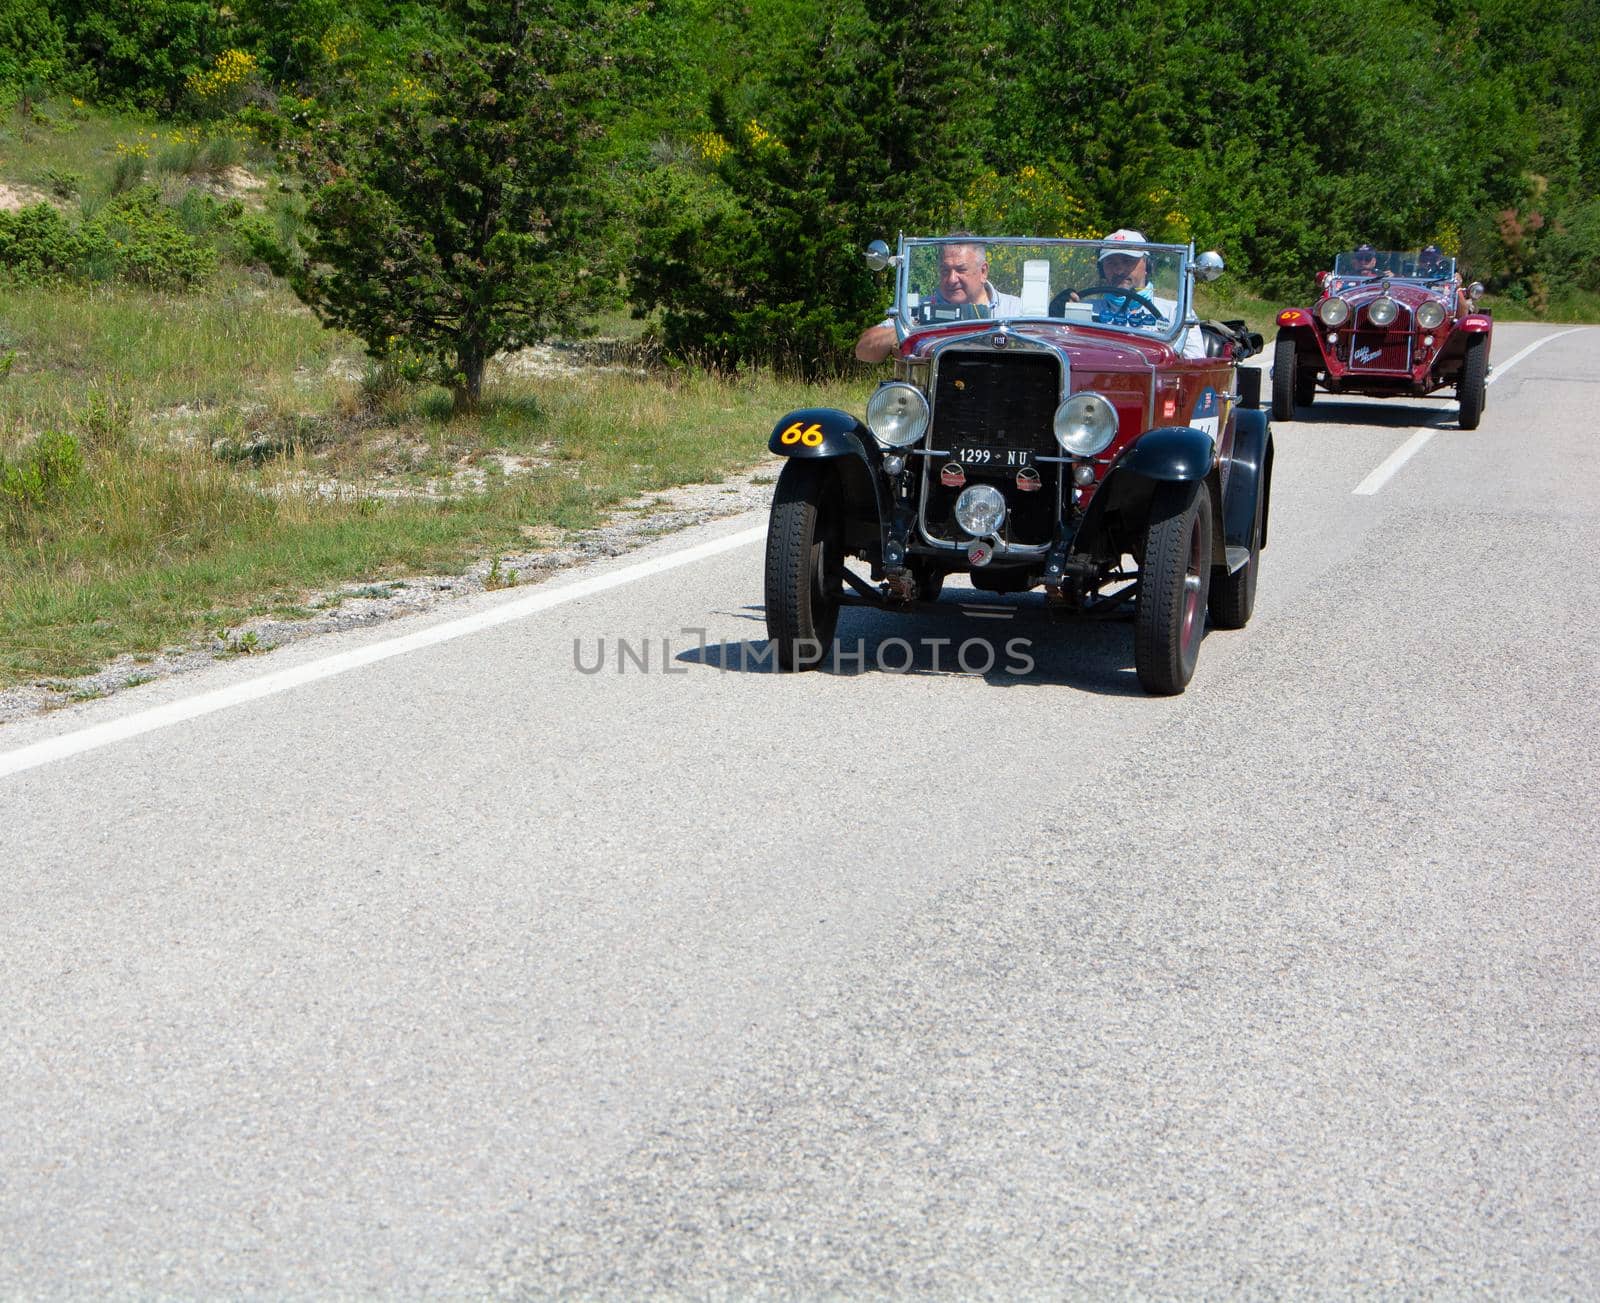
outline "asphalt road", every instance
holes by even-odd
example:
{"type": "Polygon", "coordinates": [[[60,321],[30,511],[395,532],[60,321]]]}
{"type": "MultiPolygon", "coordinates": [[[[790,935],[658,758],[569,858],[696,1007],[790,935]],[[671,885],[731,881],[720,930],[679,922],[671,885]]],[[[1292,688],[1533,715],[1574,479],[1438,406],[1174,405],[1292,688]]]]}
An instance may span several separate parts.
{"type": "Polygon", "coordinates": [[[1303,420],[1278,424],[1272,527],[1252,625],[1207,637],[1192,688],[1173,700],[1138,694],[1128,625],[1056,626],[1014,600],[1001,615],[845,616],[861,665],[791,678],[762,671],[760,519],[728,520],[538,589],[493,593],[462,610],[225,665],[0,730],[0,1296],[571,1295],[586,1297],[1240,1295],[1594,1296],[1600,1289],[1600,839],[1596,633],[1600,606],[1600,328],[1561,335],[1557,328],[1503,325],[1483,425],[1455,430],[1453,404],[1320,400],[1303,420]],[[950,663],[977,636],[997,661],[987,674],[950,663]]]}

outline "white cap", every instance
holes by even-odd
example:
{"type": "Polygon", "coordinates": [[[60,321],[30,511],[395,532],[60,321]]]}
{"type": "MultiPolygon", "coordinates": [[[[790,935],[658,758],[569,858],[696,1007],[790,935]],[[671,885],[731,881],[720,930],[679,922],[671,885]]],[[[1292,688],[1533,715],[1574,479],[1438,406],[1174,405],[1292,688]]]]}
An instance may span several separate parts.
{"type": "Polygon", "coordinates": [[[1096,261],[1103,261],[1106,257],[1126,252],[1127,256],[1146,257],[1147,253],[1142,250],[1122,251],[1110,246],[1122,242],[1141,244],[1146,243],[1145,237],[1141,232],[1128,228],[1121,228],[1105,237],[1105,242],[1096,261]]]}

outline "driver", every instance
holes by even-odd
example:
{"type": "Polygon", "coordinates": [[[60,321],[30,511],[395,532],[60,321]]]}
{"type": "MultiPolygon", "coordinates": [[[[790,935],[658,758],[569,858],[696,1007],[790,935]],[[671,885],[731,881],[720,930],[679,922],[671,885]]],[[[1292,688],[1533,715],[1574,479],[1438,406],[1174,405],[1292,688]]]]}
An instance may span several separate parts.
{"type": "Polygon", "coordinates": [[[1377,274],[1377,253],[1370,244],[1364,243],[1357,246],[1349,256],[1349,260],[1352,274],[1356,276],[1372,276],[1377,274]]]}
{"type": "MultiPolygon", "coordinates": [[[[946,306],[974,306],[986,310],[984,315],[997,318],[1021,315],[1022,305],[1020,297],[998,292],[989,280],[985,245],[975,241],[940,246],[938,284],[932,301],[946,306]]],[[[861,361],[876,362],[886,359],[896,346],[896,333],[892,318],[863,331],[856,345],[855,356],[861,361]]],[[[968,232],[953,232],[957,236],[967,236],[968,232]]]]}
{"type": "Polygon", "coordinates": [[[1430,244],[1420,251],[1416,266],[1417,276],[1424,278],[1441,278],[1445,273],[1445,259],[1438,245],[1430,244]]]}
{"type": "MultiPolygon", "coordinates": [[[[1177,308],[1176,301],[1155,296],[1149,284],[1150,258],[1148,252],[1124,246],[1146,243],[1145,237],[1137,230],[1122,227],[1106,237],[1096,260],[1102,285],[1123,292],[1128,298],[1166,322],[1173,321],[1177,308]]],[[[1204,340],[1198,326],[1192,326],[1185,332],[1180,351],[1184,358],[1203,358],[1207,355],[1204,340]]],[[[1074,301],[1080,296],[1072,294],[1074,301]]]]}

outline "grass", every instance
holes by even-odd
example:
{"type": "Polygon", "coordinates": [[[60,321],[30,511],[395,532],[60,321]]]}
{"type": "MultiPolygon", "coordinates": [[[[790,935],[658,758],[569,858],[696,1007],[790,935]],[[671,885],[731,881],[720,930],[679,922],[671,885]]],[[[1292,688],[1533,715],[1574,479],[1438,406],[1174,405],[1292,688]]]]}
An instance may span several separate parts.
{"type": "MultiPolygon", "coordinates": [[[[10,374],[0,381],[0,458],[19,465],[46,429],[70,433],[82,452],[82,475],[50,500],[7,516],[0,560],[0,685],[90,672],[120,652],[148,655],[173,644],[210,645],[216,631],[257,614],[309,605],[313,594],[355,581],[389,584],[418,573],[459,572],[481,557],[526,549],[528,528],[582,529],[635,495],[720,477],[764,458],[767,433],[783,410],[819,401],[860,408],[870,381],[818,389],[757,375],[729,381],[705,375],[595,371],[560,377],[503,376],[493,380],[476,415],[453,419],[442,389],[400,391],[373,408],[360,383],[361,361],[351,341],[323,330],[281,290],[240,275],[198,295],[164,296],[123,289],[23,289],[0,300],[0,348],[16,353],[10,374]],[[525,459],[528,468],[505,473],[498,459],[525,459]],[[260,455],[238,454],[252,440],[260,455]]],[[[225,643],[229,655],[255,650],[225,643]]]]}

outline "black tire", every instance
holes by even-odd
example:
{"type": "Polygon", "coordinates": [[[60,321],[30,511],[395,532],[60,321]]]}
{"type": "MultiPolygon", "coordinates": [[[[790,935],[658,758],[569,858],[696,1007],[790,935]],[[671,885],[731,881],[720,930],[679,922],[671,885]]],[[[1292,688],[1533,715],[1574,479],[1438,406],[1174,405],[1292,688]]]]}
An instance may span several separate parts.
{"type": "Polygon", "coordinates": [[[1276,341],[1272,374],[1272,418],[1278,421],[1292,421],[1295,415],[1298,361],[1296,341],[1292,335],[1280,334],[1276,341]]]}
{"type": "Polygon", "coordinates": [[[908,564],[916,583],[918,600],[931,602],[939,600],[947,573],[929,559],[918,557],[911,560],[908,564]]]}
{"type": "Polygon", "coordinates": [[[843,580],[843,551],[842,506],[836,472],[825,462],[789,460],[780,474],[770,515],[765,567],[765,611],[768,636],[776,646],[778,668],[788,671],[816,668],[828,658],[837,626],[843,580]]]}
{"type": "Polygon", "coordinates": [[[1460,406],[1459,425],[1462,430],[1473,430],[1478,427],[1485,404],[1488,361],[1487,341],[1480,337],[1467,345],[1461,377],[1456,388],[1460,406]]]}
{"type": "Polygon", "coordinates": [[[1308,369],[1302,369],[1296,374],[1294,395],[1297,407],[1310,407],[1315,400],[1316,388],[1316,372],[1308,369]]]}
{"type": "Polygon", "coordinates": [[[1152,695],[1173,695],[1182,692],[1192,677],[1204,631],[1211,570],[1212,503],[1204,482],[1160,484],[1153,501],[1135,610],[1134,660],[1139,684],[1152,695]]]}
{"type": "Polygon", "coordinates": [[[1225,565],[1216,568],[1213,573],[1208,605],[1211,622],[1215,628],[1226,630],[1243,629],[1253,614],[1259,568],[1265,494],[1265,483],[1258,483],[1254,513],[1249,542],[1249,558],[1238,572],[1228,573],[1225,565]]]}

